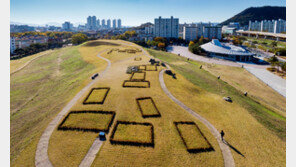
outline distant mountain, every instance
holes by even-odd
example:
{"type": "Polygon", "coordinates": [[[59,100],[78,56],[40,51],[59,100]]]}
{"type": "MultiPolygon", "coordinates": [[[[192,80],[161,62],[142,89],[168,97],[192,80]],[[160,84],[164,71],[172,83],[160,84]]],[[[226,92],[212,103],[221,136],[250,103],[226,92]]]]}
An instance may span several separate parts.
{"type": "Polygon", "coordinates": [[[146,22],[148,23],[144,23],[139,26],[132,27],[135,29],[145,29],[145,27],[148,27],[154,25],[150,22],[146,22]]]}
{"type": "Polygon", "coordinates": [[[220,24],[221,25],[226,25],[230,23],[231,22],[238,22],[243,26],[248,25],[249,20],[253,21],[258,20],[256,21],[268,20],[277,19],[281,19],[286,20],[286,7],[270,6],[264,6],[262,7],[251,7],[246,9],[240,13],[225,21],[220,24]]]}

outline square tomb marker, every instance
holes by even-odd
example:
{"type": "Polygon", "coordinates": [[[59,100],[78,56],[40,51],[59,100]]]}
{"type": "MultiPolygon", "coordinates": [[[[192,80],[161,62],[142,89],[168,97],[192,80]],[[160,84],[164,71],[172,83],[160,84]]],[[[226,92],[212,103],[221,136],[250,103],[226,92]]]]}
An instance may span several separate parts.
{"type": "Polygon", "coordinates": [[[153,65],[146,65],[146,69],[144,70],[149,71],[157,71],[157,66],[153,65]]]}
{"type": "Polygon", "coordinates": [[[194,153],[211,151],[215,150],[213,148],[201,131],[197,125],[193,122],[174,122],[174,123],[181,138],[186,148],[189,153],[194,153]]]}
{"type": "Polygon", "coordinates": [[[146,76],[146,72],[133,72],[130,79],[132,81],[144,81],[146,76]]]}
{"type": "Polygon", "coordinates": [[[106,87],[102,87],[100,88],[92,88],[90,92],[87,96],[83,102],[83,104],[103,104],[105,100],[110,89],[111,88],[106,87]]]}
{"type": "Polygon", "coordinates": [[[113,144],[127,145],[138,146],[154,147],[154,134],[153,125],[150,123],[129,122],[127,121],[117,121],[110,138],[110,143],[113,144]]]}
{"type": "Polygon", "coordinates": [[[148,81],[134,81],[126,80],[124,81],[122,86],[124,87],[137,88],[149,88],[150,86],[150,82],[148,81]]]}
{"type": "Polygon", "coordinates": [[[141,112],[143,118],[154,117],[160,117],[161,115],[154,102],[152,98],[150,97],[145,97],[141,98],[137,98],[136,100],[139,108],[141,112]]]}
{"type": "Polygon", "coordinates": [[[115,112],[111,111],[72,111],[68,113],[68,114],[63,120],[58,127],[58,130],[63,130],[82,131],[86,131],[98,133],[98,132],[102,131],[107,133],[113,121],[115,116],[115,112]]]}

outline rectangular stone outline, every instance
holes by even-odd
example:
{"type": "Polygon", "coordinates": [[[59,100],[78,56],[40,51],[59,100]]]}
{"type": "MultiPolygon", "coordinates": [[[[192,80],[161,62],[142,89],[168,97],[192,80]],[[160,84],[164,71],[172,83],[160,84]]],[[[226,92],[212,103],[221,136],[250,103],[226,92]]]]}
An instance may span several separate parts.
{"type": "Polygon", "coordinates": [[[150,82],[148,81],[138,81],[124,80],[123,85],[122,83],[122,87],[126,88],[150,88],[150,82]],[[125,83],[127,82],[147,82],[148,84],[148,86],[147,87],[145,86],[126,86],[125,83]]]}
{"type": "Polygon", "coordinates": [[[141,98],[136,98],[136,101],[139,109],[141,113],[143,118],[156,117],[161,117],[161,115],[158,109],[155,104],[154,100],[150,97],[139,97],[141,98]],[[144,113],[139,102],[141,100],[145,100],[147,99],[151,99],[153,105],[157,112],[157,114],[149,114],[151,115],[147,114],[144,114],[144,113]]]}
{"type": "Polygon", "coordinates": [[[145,81],[146,76],[146,72],[145,72],[139,71],[141,72],[132,72],[130,79],[130,81],[145,81]],[[144,73],[144,79],[132,79],[135,73],[144,73]]]}
{"type": "Polygon", "coordinates": [[[88,95],[87,96],[84,100],[83,103],[84,105],[91,104],[103,104],[110,90],[110,88],[108,87],[101,87],[97,88],[92,88],[88,95]],[[99,90],[100,89],[107,89],[107,92],[106,92],[104,97],[102,101],[98,102],[86,102],[91,94],[94,90],[99,90]]]}
{"type": "Polygon", "coordinates": [[[155,70],[147,70],[147,65],[145,65],[145,71],[157,71],[157,66],[153,66],[155,67],[155,70]]]}
{"type": "Polygon", "coordinates": [[[104,111],[86,110],[82,110],[78,111],[70,111],[58,126],[58,130],[69,131],[76,131],[91,132],[98,133],[102,131],[108,133],[111,126],[114,120],[116,113],[113,111],[104,111]],[[83,114],[86,113],[103,114],[108,114],[112,115],[112,117],[109,123],[108,122],[108,127],[104,129],[94,128],[83,128],[77,127],[63,126],[63,125],[68,118],[71,114],[83,114]]]}
{"type": "Polygon", "coordinates": [[[178,122],[174,121],[175,126],[185,146],[187,151],[190,153],[196,153],[205,152],[214,151],[213,147],[212,146],[204,135],[199,128],[194,122],[188,121],[180,121],[178,122]],[[202,136],[209,145],[210,147],[205,149],[201,148],[191,149],[189,149],[186,143],[184,138],[183,138],[182,134],[179,129],[177,125],[179,124],[184,124],[191,125],[195,125],[202,136]]]}
{"type": "Polygon", "coordinates": [[[150,123],[145,122],[143,123],[139,122],[127,121],[117,121],[115,125],[111,134],[110,141],[111,144],[120,145],[127,145],[134,146],[153,147],[154,149],[154,128],[152,124],[150,123]],[[137,125],[150,126],[151,128],[151,141],[149,142],[140,142],[134,141],[122,140],[118,140],[114,139],[114,136],[116,131],[119,124],[132,125],[137,125]]]}

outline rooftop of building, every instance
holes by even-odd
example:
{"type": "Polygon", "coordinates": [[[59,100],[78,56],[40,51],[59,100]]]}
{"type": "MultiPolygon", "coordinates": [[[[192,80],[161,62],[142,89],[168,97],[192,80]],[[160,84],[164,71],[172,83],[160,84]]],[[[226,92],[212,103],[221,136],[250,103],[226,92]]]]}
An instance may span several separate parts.
{"type": "Polygon", "coordinates": [[[208,52],[221,54],[230,55],[234,55],[249,56],[253,55],[252,53],[245,49],[241,47],[233,45],[226,43],[222,43],[217,39],[213,39],[212,41],[205,44],[201,45],[201,48],[208,52]]]}

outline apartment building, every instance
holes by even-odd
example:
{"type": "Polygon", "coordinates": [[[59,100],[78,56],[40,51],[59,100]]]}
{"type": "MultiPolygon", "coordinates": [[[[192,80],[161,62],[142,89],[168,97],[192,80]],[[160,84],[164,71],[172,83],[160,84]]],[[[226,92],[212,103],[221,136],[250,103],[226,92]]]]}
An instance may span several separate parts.
{"type": "Polygon", "coordinates": [[[164,18],[158,17],[160,18],[155,18],[154,23],[155,26],[154,31],[154,36],[157,37],[174,38],[178,38],[179,26],[179,19],[177,18],[173,18],[173,16],[170,17],[172,18],[164,18]]]}

